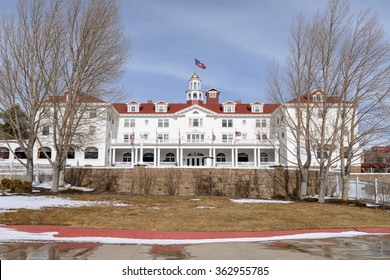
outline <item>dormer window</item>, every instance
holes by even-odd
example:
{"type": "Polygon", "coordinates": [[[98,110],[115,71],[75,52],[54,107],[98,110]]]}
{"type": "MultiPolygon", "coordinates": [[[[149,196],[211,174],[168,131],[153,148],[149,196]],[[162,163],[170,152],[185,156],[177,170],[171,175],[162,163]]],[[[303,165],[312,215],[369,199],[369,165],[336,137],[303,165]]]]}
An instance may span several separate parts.
{"type": "Polygon", "coordinates": [[[223,103],[223,111],[226,113],[234,113],[235,111],[235,109],[236,103],[231,101],[227,101],[223,103]]]}
{"type": "Polygon", "coordinates": [[[209,92],[209,97],[212,98],[216,98],[216,92],[209,92]]]}
{"type": "Polygon", "coordinates": [[[323,101],[323,97],[322,97],[321,93],[316,93],[318,94],[314,95],[314,101],[317,102],[322,102],[323,101]]]}
{"type": "Polygon", "coordinates": [[[167,112],[168,106],[169,103],[168,103],[164,101],[157,101],[159,102],[154,103],[155,107],[155,112],[167,112]]]}
{"type": "Polygon", "coordinates": [[[263,113],[263,103],[262,103],[259,101],[253,101],[255,102],[250,103],[251,107],[251,112],[256,113],[263,113]]]}
{"type": "Polygon", "coordinates": [[[134,112],[139,112],[140,104],[140,103],[136,101],[132,101],[128,103],[127,104],[127,112],[136,113],[134,112]]]}
{"type": "Polygon", "coordinates": [[[167,112],[167,105],[156,105],[156,112],[167,112]]]}

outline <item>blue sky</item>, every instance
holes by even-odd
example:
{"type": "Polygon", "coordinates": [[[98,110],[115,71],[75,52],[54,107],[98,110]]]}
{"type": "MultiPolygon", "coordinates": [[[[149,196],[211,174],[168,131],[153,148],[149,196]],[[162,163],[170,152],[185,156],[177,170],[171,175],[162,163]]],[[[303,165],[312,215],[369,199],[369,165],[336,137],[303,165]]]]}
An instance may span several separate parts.
{"type": "MultiPolygon", "coordinates": [[[[200,59],[207,67],[206,71],[197,67],[197,72],[201,78],[203,90],[213,87],[221,90],[221,101],[242,99],[245,103],[257,100],[269,102],[266,91],[266,82],[268,68],[273,59],[282,64],[288,53],[288,40],[290,24],[301,13],[310,17],[317,9],[323,9],[326,4],[326,0],[218,0],[199,0],[195,1],[179,0],[119,0],[123,23],[131,42],[130,58],[126,66],[126,72],[121,82],[127,98],[124,102],[134,99],[145,103],[149,98],[155,101],[162,100],[176,103],[185,102],[185,91],[188,86],[188,79],[194,71],[194,58],[200,59]]],[[[377,12],[388,34],[390,34],[390,2],[386,0],[353,0],[350,5],[354,12],[369,8],[377,12]]],[[[16,1],[0,0],[1,9],[6,12],[15,10],[16,1]]]]}

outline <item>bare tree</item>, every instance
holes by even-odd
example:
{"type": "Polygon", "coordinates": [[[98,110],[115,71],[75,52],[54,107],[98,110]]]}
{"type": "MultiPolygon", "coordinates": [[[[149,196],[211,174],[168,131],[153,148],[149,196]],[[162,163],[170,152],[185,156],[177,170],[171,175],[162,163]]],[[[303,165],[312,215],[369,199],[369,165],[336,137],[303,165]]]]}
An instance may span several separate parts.
{"type": "Polygon", "coordinates": [[[100,99],[111,100],[118,96],[118,92],[113,86],[121,76],[127,57],[129,45],[128,41],[124,35],[120,20],[117,2],[109,0],[90,0],[86,1],[74,0],[63,6],[63,18],[62,22],[63,36],[60,47],[62,55],[58,69],[61,82],[52,88],[49,114],[53,127],[53,133],[52,142],[56,151],[56,156],[53,162],[53,178],[52,191],[57,193],[60,175],[63,171],[65,161],[71,144],[80,145],[88,138],[97,136],[90,135],[88,129],[91,122],[90,115],[91,110],[97,113],[94,122],[100,117],[106,117],[107,104],[100,99]]]}
{"type": "Polygon", "coordinates": [[[53,1],[49,4],[45,1],[34,1],[20,0],[17,9],[17,20],[11,17],[2,18],[0,29],[0,110],[3,117],[12,128],[12,138],[16,141],[26,156],[26,162],[19,160],[27,169],[26,180],[33,181],[33,148],[36,142],[38,131],[39,131],[45,104],[44,102],[50,93],[50,87],[48,81],[55,78],[56,71],[55,67],[57,63],[54,45],[56,44],[59,34],[58,26],[56,22],[59,14],[59,1],[53,1]],[[11,110],[19,106],[27,118],[26,124],[16,114],[17,110],[11,110]],[[26,138],[26,129],[29,134],[26,138]]]}
{"type": "MultiPolygon", "coordinates": [[[[344,184],[343,197],[348,193],[349,177],[351,166],[356,160],[363,144],[370,140],[375,132],[383,130],[380,119],[374,117],[381,103],[389,91],[389,74],[388,45],[384,40],[383,32],[375,16],[369,16],[369,12],[364,12],[355,18],[350,12],[348,2],[339,0],[330,0],[323,12],[317,12],[312,20],[304,23],[300,18],[292,30],[290,46],[290,57],[286,68],[287,78],[284,82],[284,89],[279,84],[280,78],[271,79],[271,92],[274,97],[286,96],[281,90],[288,90],[287,96],[294,97],[293,102],[297,112],[291,116],[288,104],[282,106],[288,114],[286,124],[292,135],[292,142],[296,142],[296,156],[301,175],[301,181],[306,169],[300,162],[304,158],[300,152],[304,139],[304,146],[308,155],[314,156],[314,162],[305,161],[310,165],[316,165],[319,169],[319,201],[324,203],[327,181],[327,177],[331,167],[340,161],[344,184]],[[318,101],[312,94],[316,88],[318,94],[318,101]],[[303,100],[307,100],[306,107],[302,107],[303,100]],[[306,86],[302,88],[302,80],[306,86]]],[[[305,189],[301,182],[301,197],[305,194],[305,189]]]]}

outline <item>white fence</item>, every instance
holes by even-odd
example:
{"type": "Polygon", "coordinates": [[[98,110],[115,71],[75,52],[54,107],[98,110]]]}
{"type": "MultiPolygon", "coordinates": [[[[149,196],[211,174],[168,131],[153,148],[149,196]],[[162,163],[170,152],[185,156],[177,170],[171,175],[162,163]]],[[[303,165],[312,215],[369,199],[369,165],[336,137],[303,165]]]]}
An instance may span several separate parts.
{"type": "MultiPolygon", "coordinates": [[[[26,175],[26,170],[25,166],[19,163],[9,162],[11,163],[1,163],[0,161],[0,179],[3,178],[7,178],[14,179],[19,178],[24,179],[26,175]]],[[[47,177],[52,175],[52,169],[51,165],[38,164],[34,164],[34,171],[35,181],[39,181],[39,177],[45,176],[47,177]]]]}
{"type": "MultiPolygon", "coordinates": [[[[386,205],[390,204],[390,183],[384,182],[377,179],[371,180],[361,179],[357,178],[351,178],[349,188],[348,199],[353,200],[358,200],[366,202],[373,205],[386,205]]],[[[330,196],[340,198],[342,197],[342,183],[340,175],[336,173],[337,174],[331,174],[328,178],[328,189],[327,195],[330,196]]]]}

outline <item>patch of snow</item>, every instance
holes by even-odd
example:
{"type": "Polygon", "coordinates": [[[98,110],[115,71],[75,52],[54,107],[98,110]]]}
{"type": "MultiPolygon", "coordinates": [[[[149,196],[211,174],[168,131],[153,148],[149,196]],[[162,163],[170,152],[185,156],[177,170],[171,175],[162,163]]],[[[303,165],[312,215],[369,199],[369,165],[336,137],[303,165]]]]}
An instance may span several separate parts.
{"type": "Polygon", "coordinates": [[[198,209],[213,209],[216,207],[208,206],[198,206],[194,208],[198,209]]]}
{"type": "Polygon", "coordinates": [[[201,201],[201,199],[197,198],[195,199],[191,199],[191,201],[201,201]]]}
{"type": "Polygon", "coordinates": [[[257,203],[280,203],[284,204],[293,203],[292,201],[276,200],[272,200],[256,199],[231,199],[232,202],[241,204],[248,203],[252,203],[250,204],[257,203]]]}
{"type": "MultiPolygon", "coordinates": [[[[82,187],[72,186],[71,184],[65,183],[63,187],[59,187],[59,191],[63,191],[69,189],[75,189],[80,190],[86,192],[90,192],[94,190],[93,188],[82,187]]],[[[52,183],[51,181],[47,181],[42,183],[36,182],[33,183],[33,187],[36,188],[48,189],[49,190],[51,189],[52,183]]]]}
{"type": "Polygon", "coordinates": [[[136,244],[155,245],[190,244],[218,243],[233,242],[265,242],[285,240],[312,239],[339,238],[345,238],[369,235],[383,235],[383,233],[372,234],[364,232],[350,231],[334,233],[317,233],[297,234],[278,236],[247,238],[230,238],[208,239],[147,239],[125,238],[101,237],[56,237],[59,232],[30,233],[14,230],[16,229],[2,228],[0,226],[0,242],[6,243],[7,242],[54,242],[72,242],[93,243],[116,244],[136,244]]]}
{"type": "Polygon", "coordinates": [[[0,197],[0,211],[4,212],[8,212],[13,211],[19,209],[27,209],[36,210],[41,209],[47,207],[70,207],[97,206],[127,206],[127,204],[121,203],[114,203],[102,201],[84,201],[72,200],[68,198],[57,197],[47,196],[21,196],[16,196],[0,197]]]}
{"type": "Polygon", "coordinates": [[[160,210],[160,207],[156,206],[152,206],[154,207],[149,207],[149,209],[158,210],[160,210]]]}

